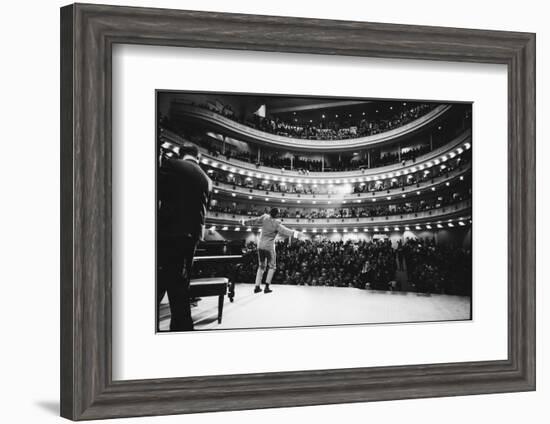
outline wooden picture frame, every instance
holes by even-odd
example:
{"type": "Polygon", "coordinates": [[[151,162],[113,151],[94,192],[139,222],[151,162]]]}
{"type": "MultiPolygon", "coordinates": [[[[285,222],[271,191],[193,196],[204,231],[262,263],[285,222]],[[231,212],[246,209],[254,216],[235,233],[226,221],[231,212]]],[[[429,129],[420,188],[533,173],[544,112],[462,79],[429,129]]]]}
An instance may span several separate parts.
{"type": "Polygon", "coordinates": [[[530,33],[492,31],[279,17],[75,4],[61,8],[61,382],[61,416],[74,420],[235,410],[535,390],[535,35],[530,33]],[[342,369],[142,380],[113,381],[111,353],[112,218],[111,73],[112,48],[115,43],[252,50],[262,51],[505,64],[508,69],[508,312],[508,360],[342,369]]]}

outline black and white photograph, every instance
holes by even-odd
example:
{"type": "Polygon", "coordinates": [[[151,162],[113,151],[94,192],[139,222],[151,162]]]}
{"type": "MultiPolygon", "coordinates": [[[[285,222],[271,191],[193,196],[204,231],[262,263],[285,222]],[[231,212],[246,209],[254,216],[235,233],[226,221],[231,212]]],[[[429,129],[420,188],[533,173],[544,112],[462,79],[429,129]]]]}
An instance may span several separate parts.
{"type": "Polygon", "coordinates": [[[326,97],[235,93],[160,91],[156,92],[157,128],[156,300],[158,332],[202,330],[256,329],[472,320],[472,104],[466,102],[326,97]]]}

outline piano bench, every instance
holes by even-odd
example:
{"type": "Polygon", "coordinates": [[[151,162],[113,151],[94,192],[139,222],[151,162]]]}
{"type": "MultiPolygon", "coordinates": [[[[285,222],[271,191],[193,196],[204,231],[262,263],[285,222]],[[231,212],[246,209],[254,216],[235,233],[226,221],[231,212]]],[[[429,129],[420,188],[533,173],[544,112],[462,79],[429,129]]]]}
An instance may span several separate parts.
{"type": "Polygon", "coordinates": [[[229,282],[228,278],[215,278],[207,278],[191,279],[190,284],[190,298],[197,297],[218,296],[218,323],[221,324],[223,311],[224,297],[226,295],[229,282]]]}

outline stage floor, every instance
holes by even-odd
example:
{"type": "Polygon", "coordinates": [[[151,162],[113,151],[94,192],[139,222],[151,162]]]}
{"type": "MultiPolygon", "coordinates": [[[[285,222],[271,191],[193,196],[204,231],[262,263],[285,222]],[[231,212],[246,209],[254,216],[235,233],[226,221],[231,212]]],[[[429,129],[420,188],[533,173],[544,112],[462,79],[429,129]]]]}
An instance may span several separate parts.
{"type": "MultiPolygon", "coordinates": [[[[471,299],[467,297],[435,294],[425,295],[414,293],[365,290],[351,288],[279,285],[272,285],[272,293],[253,293],[254,286],[250,284],[236,284],[234,303],[225,298],[222,323],[217,323],[218,297],[203,297],[192,310],[195,330],[206,330],[262,328],[332,325],[388,323],[431,321],[467,320],[471,318],[471,299]]],[[[160,331],[168,330],[169,317],[164,315],[160,323],[160,331]]]]}

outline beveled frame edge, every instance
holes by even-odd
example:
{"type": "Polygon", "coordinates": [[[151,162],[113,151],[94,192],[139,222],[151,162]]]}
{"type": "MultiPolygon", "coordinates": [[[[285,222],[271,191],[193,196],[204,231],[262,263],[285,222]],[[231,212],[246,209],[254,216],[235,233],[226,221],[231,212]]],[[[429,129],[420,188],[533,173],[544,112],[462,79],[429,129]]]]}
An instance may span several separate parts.
{"type": "Polygon", "coordinates": [[[61,416],[74,420],[266,408],[535,390],[535,35],[530,33],[493,31],[219,13],[79,4],[61,8],[61,235],[61,416]],[[507,64],[509,73],[509,117],[508,148],[509,158],[508,283],[509,289],[508,360],[326,370],[124,381],[112,381],[111,375],[111,228],[112,222],[111,199],[111,52],[114,43],[121,43],[253,50],[507,64]]]}

